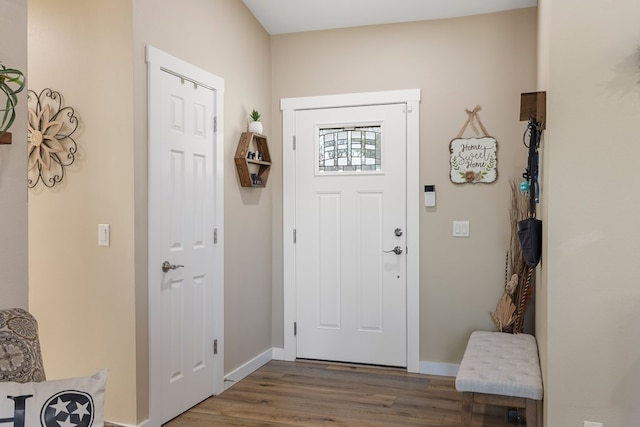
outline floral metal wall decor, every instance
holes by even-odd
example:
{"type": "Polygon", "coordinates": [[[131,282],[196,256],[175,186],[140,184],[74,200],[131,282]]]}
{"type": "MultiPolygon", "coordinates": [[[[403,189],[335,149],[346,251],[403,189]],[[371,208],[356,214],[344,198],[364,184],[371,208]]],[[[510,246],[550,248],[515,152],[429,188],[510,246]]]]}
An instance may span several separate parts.
{"type": "Polygon", "coordinates": [[[497,140],[489,135],[477,114],[482,108],[478,105],[472,110],[465,110],[468,116],[467,120],[457,136],[450,143],[450,180],[454,183],[458,184],[471,183],[493,183],[497,178],[497,140]],[[469,125],[478,136],[479,134],[476,124],[480,127],[484,136],[471,138],[462,138],[463,134],[469,125]]]}
{"type": "Polygon", "coordinates": [[[33,188],[40,182],[50,188],[62,181],[65,175],[65,168],[74,163],[77,151],[77,145],[72,136],[77,130],[79,123],[74,109],[63,105],[62,95],[58,92],[47,88],[38,93],[28,90],[28,187],[33,188]]]}

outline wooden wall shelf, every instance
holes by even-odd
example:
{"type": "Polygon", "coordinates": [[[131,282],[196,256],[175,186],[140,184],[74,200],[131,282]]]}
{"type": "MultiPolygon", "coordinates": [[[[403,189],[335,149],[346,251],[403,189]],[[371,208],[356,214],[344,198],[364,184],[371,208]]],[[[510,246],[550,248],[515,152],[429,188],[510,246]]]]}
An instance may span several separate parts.
{"type": "Polygon", "coordinates": [[[271,160],[266,136],[250,132],[243,132],[239,140],[238,145],[234,158],[239,179],[242,187],[249,187],[262,188],[266,187],[271,165],[271,160]],[[256,152],[260,153],[259,157],[249,157],[249,153],[255,154],[256,152]]]}

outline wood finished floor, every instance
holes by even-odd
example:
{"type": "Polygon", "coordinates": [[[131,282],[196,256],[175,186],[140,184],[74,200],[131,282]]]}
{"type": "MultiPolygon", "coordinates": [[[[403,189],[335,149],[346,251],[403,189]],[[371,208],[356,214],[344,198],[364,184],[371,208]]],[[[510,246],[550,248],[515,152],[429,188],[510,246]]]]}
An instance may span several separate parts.
{"type": "MultiPolygon", "coordinates": [[[[322,427],[345,426],[389,427],[398,426],[424,426],[461,427],[461,394],[455,390],[454,378],[412,374],[400,369],[372,367],[329,363],[300,361],[292,362],[272,361],[221,394],[208,399],[163,426],[168,427],[241,426],[250,427],[267,426],[282,427],[289,426],[322,427]]],[[[505,408],[474,405],[473,426],[498,427],[516,427],[505,422],[505,408]]]]}

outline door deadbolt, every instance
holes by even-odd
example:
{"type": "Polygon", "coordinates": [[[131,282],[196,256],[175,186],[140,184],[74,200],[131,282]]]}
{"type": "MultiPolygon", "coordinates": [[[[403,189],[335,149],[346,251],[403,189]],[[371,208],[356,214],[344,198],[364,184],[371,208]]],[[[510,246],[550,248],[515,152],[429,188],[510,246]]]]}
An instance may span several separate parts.
{"type": "Polygon", "coordinates": [[[403,230],[400,228],[396,228],[394,231],[395,236],[399,237],[403,235],[403,230]]]}

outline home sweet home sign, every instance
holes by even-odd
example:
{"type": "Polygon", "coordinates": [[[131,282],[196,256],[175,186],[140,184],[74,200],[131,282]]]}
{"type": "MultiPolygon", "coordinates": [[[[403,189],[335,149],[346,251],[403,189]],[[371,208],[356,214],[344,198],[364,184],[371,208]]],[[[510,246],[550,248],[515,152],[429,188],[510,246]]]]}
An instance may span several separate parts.
{"type": "Polygon", "coordinates": [[[493,183],[497,178],[497,140],[489,135],[486,129],[480,120],[477,114],[482,108],[478,105],[472,110],[464,110],[468,115],[467,120],[455,139],[450,142],[450,178],[452,182],[457,184],[472,183],[493,183]],[[484,136],[480,136],[471,138],[461,138],[469,125],[478,136],[479,132],[476,123],[480,128],[484,136]]]}

